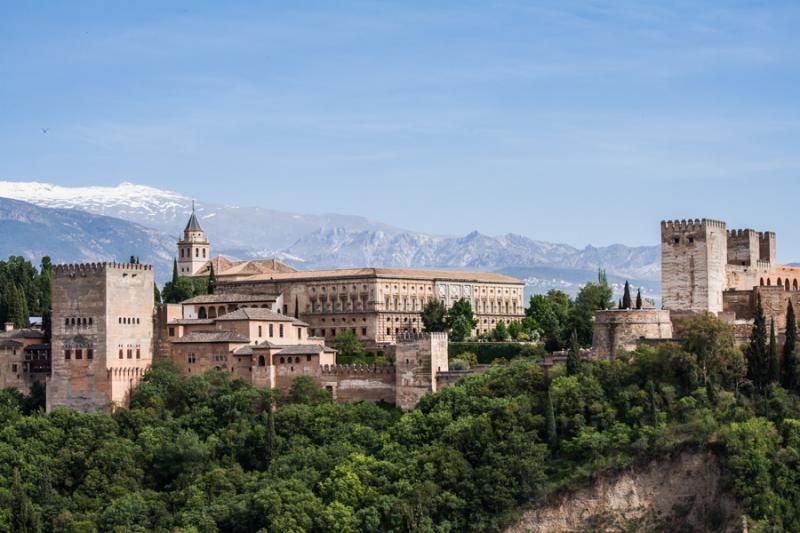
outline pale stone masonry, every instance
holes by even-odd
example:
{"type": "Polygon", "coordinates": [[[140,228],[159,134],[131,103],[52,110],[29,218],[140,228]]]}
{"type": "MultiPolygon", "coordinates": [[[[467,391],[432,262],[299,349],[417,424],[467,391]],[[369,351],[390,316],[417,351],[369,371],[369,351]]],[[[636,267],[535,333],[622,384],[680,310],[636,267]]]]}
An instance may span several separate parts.
{"type": "Polygon", "coordinates": [[[53,270],[52,293],[52,370],[47,382],[47,411],[60,406],[86,412],[111,409],[115,406],[127,406],[131,390],[136,386],[152,363],[153,336],[154,284],[153,268],[148,265],[109,263],[56,265],[53,270]]]}
{"type": "Polygon", "coordinates": [[[633,349],[638,342],[670,339],[677,331],[680,320],[697,313],[711,313],[730,324],[738,341],[745,341],[751,331],[756,305],[760,300],[768,322],[774,320],[778,334],[782,335],[785,329],[787,306],[791,301],[796,311],[800,311],[800,267],[777,264],[776,233],[768,231],[759,232],[751,229],[728,229],[725,222],[711,219],[668,220],[661,223],[661,247],[662,311],[652,313],[645,310],[612,310],[599,312],[596,317],[593,344],[595,355],[601,357],[613,357],[618,351],[633,349]],[[672,324],[672,328],[666,327],[666,316],[672,324]]]}

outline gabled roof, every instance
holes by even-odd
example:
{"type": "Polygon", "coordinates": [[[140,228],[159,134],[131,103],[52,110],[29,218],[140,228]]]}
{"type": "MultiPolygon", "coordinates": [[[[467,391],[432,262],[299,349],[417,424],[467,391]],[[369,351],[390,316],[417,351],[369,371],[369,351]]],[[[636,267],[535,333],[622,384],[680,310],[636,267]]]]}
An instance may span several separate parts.
{"type": "Polygon", "coordinates": [[[44,333],[40,330],[29,328],[23,328],[19,329],[15,329],[10,331],[4,331],[0,332],[0,339],[15,339],[19,338],[32,339],[41,339],[45,337],[44,333]]]}
{"type": "Polygon", "coordinates": [[[275,295],[263,294],[242,294],[223,293],[219,294],[208,294],[195,296],[180,303],[185,304],[199,304],[222,303],[231,303],[266,302],[275,302],[279,297],[275,295]]]}
{"type": "Polygon", "coordinates": [[[316,355],[322,352],[329,352],[333,350],[323,345],[315,344],[308,344],[306,345],[293,345],[287,346],[280,350],[276,355],[316,355]]]}
{"type": "Polygon", "coordinates": [[[192,332],[171,342],[174,343],[249,343],[249,339],[238,333],[229,331],[219,331],[217,332],[192,332]]]}
{"type": "Polygon", "coordinates": [[[244,307],[218,317],[216,321],[243,320],[272,321],[275,322],[290,322],[294,325],[303,326],[309,325],[297,319],[280,314],[265,308],[250,308],[244,307]]]}

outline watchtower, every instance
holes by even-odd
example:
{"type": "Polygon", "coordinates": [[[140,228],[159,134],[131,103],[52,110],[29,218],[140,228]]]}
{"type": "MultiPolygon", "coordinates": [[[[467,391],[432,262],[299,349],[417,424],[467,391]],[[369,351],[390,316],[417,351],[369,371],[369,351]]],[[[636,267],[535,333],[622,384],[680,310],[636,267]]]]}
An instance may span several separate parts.
{"type": "Polygon", "coordinates": [[[720,313],[723,309],[723,301],[722,294],[726,287],[726,265],[728,261],[728,236],[725,222],[707,219],[661,221],[661,255],[662,301],[663,308],[669,310],[720,313]]]}
{"type": "Polygon", "coordinates": [[[152,363],[154,294],[154,277],[152,265],[109,263],[54,265],[52,284],[52,372],[47,382],[46,405],[48,411],[57,407],[66,407],[87,412],[110,409],[115,405],[127,406],[130,392],[136,386],[152,363]]]}

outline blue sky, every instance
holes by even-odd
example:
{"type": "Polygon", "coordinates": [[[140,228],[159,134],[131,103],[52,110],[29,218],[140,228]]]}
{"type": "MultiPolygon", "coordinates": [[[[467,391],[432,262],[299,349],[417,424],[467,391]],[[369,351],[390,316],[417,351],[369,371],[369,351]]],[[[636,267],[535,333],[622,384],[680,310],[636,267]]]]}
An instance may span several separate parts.
{"type": "Polygon", "coordinates": [[[413,230],[459,234],[475,229],[492,235],[509,232],[574,244],[656,244],[659,221],[664,218],[708,217],[726,219],[730,225],[778,230],[780,260],[800,260],[796,207],[800,193],[800,37],[800,2],[534,2],[530,1],[260,2],[0,2],[0,179],[48,181],[65,185],[112,184],[128,181],[169,188],[203,199],[305,212],[334,212],[364,215],[413,230]]]}

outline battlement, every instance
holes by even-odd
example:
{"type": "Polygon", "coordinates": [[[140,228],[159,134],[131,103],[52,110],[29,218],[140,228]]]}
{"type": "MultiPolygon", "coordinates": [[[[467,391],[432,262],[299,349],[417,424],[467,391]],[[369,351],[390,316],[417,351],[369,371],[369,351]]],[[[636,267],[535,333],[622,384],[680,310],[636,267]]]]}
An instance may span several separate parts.
{"type": "Polygon", "coordinates": [[[662,232],[669,231],[685,231],[698,230],[707,227],[725,229],[726,227],[726,222],[710,219],[683,219],[681,220],[666,220],[661,222],[661,228],[662,232]]]}
{"type": "Polygon", "coordinates": [[[386,375],[395,373],[395,365],[385,365],[367,364],[356,363],[352,364],[343,364],[321,365],[320,368],[321,375],[352,374],[384,374],[386,375]]]}
{"type": "Polygon", "coordinates": [[[760,236],[761,234],[752,229],[731,229],[727,232],[729,238],[739,238],[760,236]]]}
{"type": "Polygon", "coordinates": [[[53,266],[53,272],[55,276],[89,275],[99,273],[109,269],[131,271],[146,271],[153,270],[153,266],[145,264],[119,263],[115,262],[94,262],[90,263],[62,264],[57,264],[53,266]]]}
{"type": "Polygon", "coordinates": [[[447,332],[410,332],[406,331],[398,335],[396,342],[398,343],[411,343],[423,340],[430,340],[434,341],[438,340],[445,341],[447,340],[447,332]]]}
{"type": "Polygon", "coordinates": [[[760,239],[774,238],[776,237],[776,233],[771,231],[768,231],[764,232],[758,232],[758,235],[760,239]]]}

